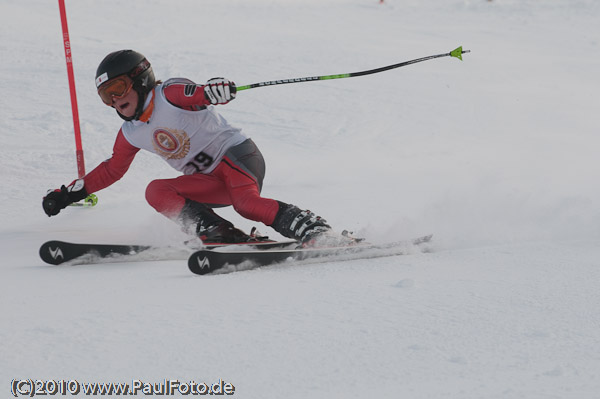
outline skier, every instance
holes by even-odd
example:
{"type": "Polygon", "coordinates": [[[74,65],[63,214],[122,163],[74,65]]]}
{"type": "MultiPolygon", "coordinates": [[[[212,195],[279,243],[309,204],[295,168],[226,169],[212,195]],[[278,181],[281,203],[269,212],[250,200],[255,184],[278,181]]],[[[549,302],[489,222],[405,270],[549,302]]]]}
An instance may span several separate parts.
{"type": "Polygon", "coordinates": [[[245,136],[240,129],[233,127],[215,110],[214,105],[226,104],[236,97],[235,83],[223,78],[212,78],[203,86],[186,79],[176,78],[162,82],[156,80],[150,62],[141,54],[132,50],[122,50],[108,54],[98,67],[95,80],[98,94],[106,105],[112,107],[124,121],[117,135],[112,156],[82,178],[49,193],[43,199],[43,209],[48,216],[53,216],[69,205],[113,184],[125,174],[138,151],[143,149],[157,154],[183,175],[176,178],[154,180],[146,188],[146,201],[157,211],[180,224],[184,230],[195,234],[205,243],[235,243],[250,242],[257,239],[243,232],[214,212],[212,208],[232,205],[239,214],[248,219],[264,223],[286,237],[298,240],[305,245],[314,245],[322,237],[332,237],[331,228],[325,220],[311,212],[283,202],[260,197],[265,170],[263,156],[253,141],[245,136]]]}

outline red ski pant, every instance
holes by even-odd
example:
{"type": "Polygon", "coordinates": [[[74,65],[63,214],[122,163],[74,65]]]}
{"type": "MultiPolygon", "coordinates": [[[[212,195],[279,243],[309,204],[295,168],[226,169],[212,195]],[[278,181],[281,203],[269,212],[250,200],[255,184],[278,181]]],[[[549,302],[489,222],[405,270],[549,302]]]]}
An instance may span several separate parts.
{"type": "Polygon", "coordinates": [[[237,165],[235,161],[225,156],[214,171],[209,174],[198,173],[190,175],[186,175],[171,179],[154,180],[146,188],[146,199],[151,206],[162,214],[172,219],[177,219],[187,199],[211,206],[233,205],[234,209],[242,216],[248,219],[264,223],[266,225],[272,225],[280,206],[276,200],[260,197],[259,184],[252,175],[244,170],[243,166],[237,165]]]}

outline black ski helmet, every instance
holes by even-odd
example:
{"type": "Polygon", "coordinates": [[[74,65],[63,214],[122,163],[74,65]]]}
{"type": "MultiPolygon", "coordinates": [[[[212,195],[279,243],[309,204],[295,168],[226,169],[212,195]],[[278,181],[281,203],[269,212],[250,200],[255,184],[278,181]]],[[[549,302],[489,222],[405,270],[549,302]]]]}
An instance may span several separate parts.
{"type": "Polygon", "coordinates": [[[125,120],[129,120],[138,119],[143,112],[143,108],[147,95],[156,85],[155,77],[150,63],[142,54],[132,50],[120,50],[107,55],[98,66],[95,79],[97,88],[103,83],[115,77],[122,75],[126,75],[133,80],[133,88],[138,94],[138,104],[134,116],[130,117],[125,117],[117,111],[120,117],[125,120]]]}

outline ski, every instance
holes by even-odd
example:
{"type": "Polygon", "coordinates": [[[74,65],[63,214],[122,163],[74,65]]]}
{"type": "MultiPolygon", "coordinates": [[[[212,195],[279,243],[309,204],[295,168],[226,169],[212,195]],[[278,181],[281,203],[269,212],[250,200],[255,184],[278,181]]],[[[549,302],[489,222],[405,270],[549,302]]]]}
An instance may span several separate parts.
{"type": "Polygon", "coordinates": [[[288,248],[296,247],[301,244],[297,241],[293,240],[283,241],[279,241],[265,240],[267,241],[255,242],[240,243],[234,244],[229,243],[215,244],[209,244],[205,245],[202,249],[209,250],[234,246],[244,248],[250,248],[254,250],[265,250],[283,248],[288,248]]]}
{"type": "MultiPolygon", "coordinates": [[[[120,261],[129,260],[154,260],[187,259],[193,248],[178,248],[170,246],[163,247],[147,245],[77,243],[53,240],[41,245],[39,252],[41,259],[45,262],[52,265],[57,265],[80,258],[88,257],[88,263],[92,263],[99,259],[108,259],[113,258],[120,261]],[[134,256],[143,253],[148,254],[153,254],[146,259],[134,256]]],[[[265,241],[236,244],[238,246],[247,246],[257,250],[262,249],[284,248],[290,246],[297,246],[297,241],[278,241],[265,240],[265,241]]],[[[207,250],[224,247],[231,244],[211,244],[201,247],[207,250]]]]}
{"type": "Polygon", "coordinates": [[[218,271],[226,272],[251,269],[256,267],[270,265],[290,260],[297,261],[307,260],[326,261],[361,259],[401,255],[409,253],[412,247],[421,245],[431,241],[432,235],[428,235],[411,240],[391,242],[384,244],[376,244],[360,243],[353,245],[334,247],[308,248],[273,248],[260,251],[252,248],[245,248],[238,246],[231,246],[221,249],[203,249],[195,252],[188,258],[188,267],[192,273],[203,275],[218,271]]]}
{"type": "Polygon", "coordinates": [[[134,255],[152,248],[151,246],[145,245],[130,245],[108,244],[97,244],[75,243],[52,240],[41,245],[39,252],[41,259],[48,264],[56,265],[76,259],[85,255],[91,255],[101,258],[105,258],[117,255],[134,255]]]}

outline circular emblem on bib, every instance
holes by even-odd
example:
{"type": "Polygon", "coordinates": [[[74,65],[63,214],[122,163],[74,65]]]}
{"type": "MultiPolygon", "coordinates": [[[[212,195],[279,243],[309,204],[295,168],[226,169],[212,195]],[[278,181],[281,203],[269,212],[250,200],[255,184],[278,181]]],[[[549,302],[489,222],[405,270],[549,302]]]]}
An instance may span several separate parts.
{"type": "Polygon", "coordinates": [[[168,129],[164,128],[159,128],[153,132],[153,145],[157,154],[166,159],[182,159],[189,153],[190,147],[190,139],[185,131],[168,129]]]}

